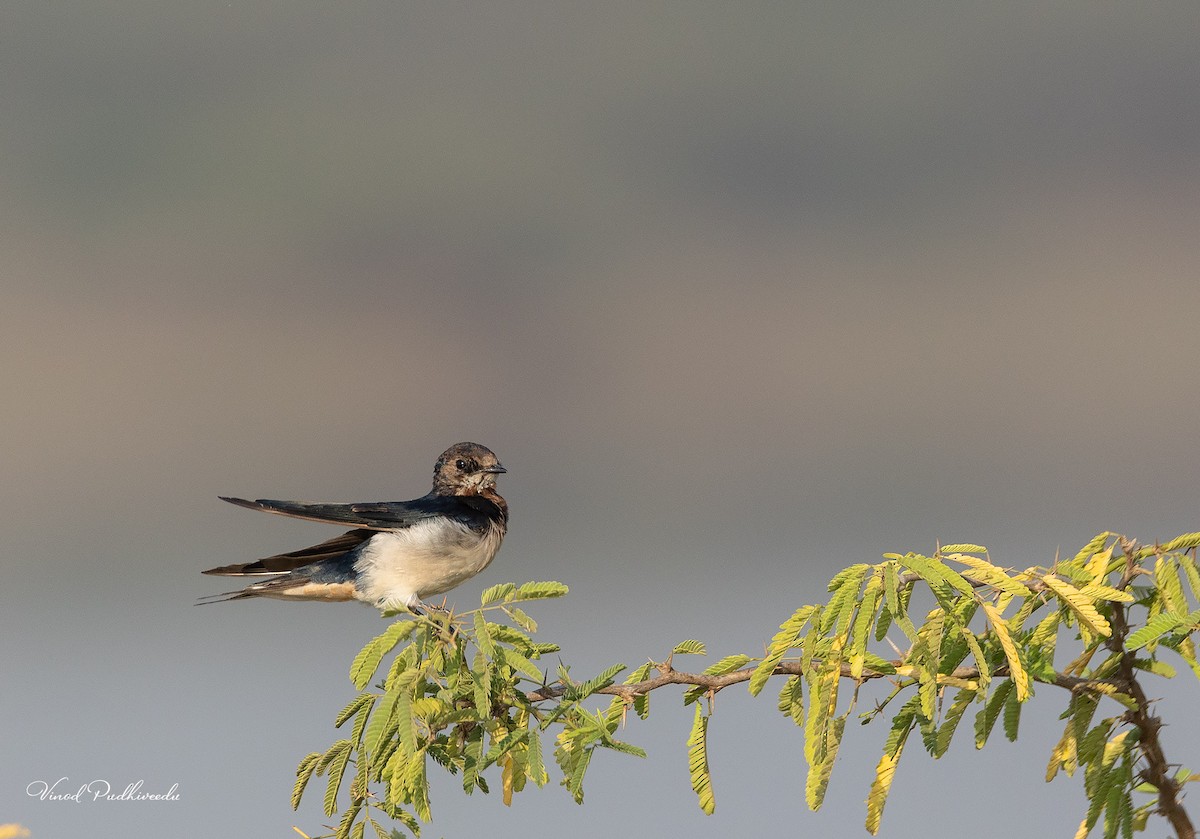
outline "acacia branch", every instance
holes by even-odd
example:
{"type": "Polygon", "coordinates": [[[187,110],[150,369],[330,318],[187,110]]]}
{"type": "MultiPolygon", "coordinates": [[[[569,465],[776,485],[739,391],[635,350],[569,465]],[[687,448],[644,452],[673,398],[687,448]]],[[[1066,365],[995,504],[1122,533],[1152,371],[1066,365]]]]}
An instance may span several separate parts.
{"type": "MultiPolygon", "coordinates": [[[[629,702],[656,689],[670,685],[683,685],[700,687],[713,694],[728,686],[748,681],[757,668],[747,668],[720,675],[691,673],[675,670],[670,661],[658,665],[659,675],[633,684],[612,685],[596,690],[595,694],[617,696],[629,702]]],[[[1089,690],[1120,689],[1120,683],[1111,680],[1087,679],[1055,673],[1052,680],[1031,674],[1036,681],[1070,690],[1089,690]]],[[[865,669],[857,679],[852,675],[849,663],[843,663],[840,671],[842,678],[863,682],[877,679],[903,677],[902,675],[865,669]]],[[[562,697],[566,689],[562,684],[553,684],[525,694],[530,703],[562,697]]],[[[783,661],[775,669],[771,675],[799,676],[805,673],[803,665],[800,661],[783,661]]],[[[980,670],[974,667],[958,667],[947,676],[958,681],[973,681],[980,678],[980,670]]],[[[992,675],[1007,676],[1007,668],[997,668],[992,675]]],[[[811,670],[819,670],[822,662],[813,661],[811,670]]],[[[889,663],[898,668],[903,667],[903,662],[896,660],[889,663]]]]}
{"type": "MultiPolygon", "coordinates": [[[[1158,790],[1158,811],[1172,824],[1178,839],[1195,839],[1196,831],[1180,800],[1181,784],[1172,776],[1159,736],[1162,723],[1159,717],[1150,712],[1150,704],[1136,676],[1135,666],[1135,652],[1125,649],[1125,640],[1129,632],[1129,625],[1124,604],[1118,600],[1112,603],[1112,633],[1106,643],[1110,650],[1120,655],[1117,677],[1121,691],[1133,698],[1134,706],[1125,717],[1138,731],[1139,737],[1138,744],[1147,765],[1139,772],[1141,779],[1151,784],[1158,790]]],[[[1118,586],[1122,590],[1126,589],[1140,570],[1134,563],[1136,543],[1123,540],[1122,547],[1127,559],[1126,568],[1118,586]]]]}

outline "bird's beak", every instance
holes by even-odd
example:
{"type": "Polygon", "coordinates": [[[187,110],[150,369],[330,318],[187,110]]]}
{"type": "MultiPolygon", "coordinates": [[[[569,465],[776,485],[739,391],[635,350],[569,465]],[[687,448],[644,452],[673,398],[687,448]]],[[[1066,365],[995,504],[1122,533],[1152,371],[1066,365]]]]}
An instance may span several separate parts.
{"type": "Polygon", "coordinates": [[[486,473],[490,473],[497,474],[506,473],[507,471],[502,465],[496,464],[495,466],[483,468],[481,471],[486,473]]]}

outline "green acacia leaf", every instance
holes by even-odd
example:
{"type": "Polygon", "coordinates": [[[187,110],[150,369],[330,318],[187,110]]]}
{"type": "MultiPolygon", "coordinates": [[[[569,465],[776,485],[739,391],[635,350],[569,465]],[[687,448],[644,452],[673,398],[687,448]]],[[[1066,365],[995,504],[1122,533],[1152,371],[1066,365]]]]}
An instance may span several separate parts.
{"type": "Polygon", "coordinates": [[[1161,612],[1140,628],[1128,636],[1126,640],[1126,648],[1131,651],[1139,649],[1156,640],[1162,636],[1173,631],[1185,622],[1186,618],[1170,612],[1161,612]]]}
{"type": "Polygon", "coordinates": [[[1155,585],[1159,592],[1163,603],[1167,610],[1178,615],[1185,615],[1188,611],[1182,583],[1179,576],[1176,562],[1171,557],[1159,557],[1155,565],[1154,574],[1155,585]]]}
{"type": "MultiPolygon", "coordinates": [[[[355,803],[344,812],[338,827],[333,835],[335,839],[351,839],[352,826],[354,821],[361,809],[361,803],[355,803]]],[[[357,833],[360,838],[365,824],[359,822],[357,833]]]]}
{"type": "Polygon", "coordinates": [[[860,584],[862,579],[871,566],[864,563],[858,563],[850,566],[838,572],[828,583],[827,590],[831,592],[838,591],[845,583],[851,583],[856,587],[860,584]]]}
{"type": "Polygon", "coordinates": [[[682,654],[707,655],[705,645],[700,641],[692,639],[683,641],[675,645],[671,654],[682,654]]]}
{"type": "Polygon", "coordinates": [[[963,543],[961,544],[954,544],[942,546],[939,552],[944,555],[950,553],[970,553],[987,554],[987,549],[983,546],[971,543],[963,543]]]}
{"type": "Polygon", "coordinates": [[[568,587],[561,583],[553,581],[546,581],[542,582],[527,582],[519,586],[508,601],[533,600],[555,598],[567,595],[569,591],[568,587]]]}
{"type": "Polygon", "coordinates": [[[937,731],[936,736],[936,746],[934,750],[934,757],[940,757],[946,753],[954,733],[967,708],[975,699],[978,691],[970,690],[960,690],[937,731]]]}
{"type": "Polygon", "coordinates": [[[1009,740],[1014,742],[1018,739],[1020,714],[1023,706],[1018,699],[1018,692],[1014,690],[1009,693],[1004,704],[1003,714],[1005,735],[1009,740]]]}
{"type": "Polygon", "coordinates": [[[696,705],[693,726],[687,742],[688,747],[689,769],[692,787],[698,798],[699,806],[705,814],[712,814],[715,809],[715,798],[713,794],[706,747],[708,718],[701,711],[701,707],[696,705]]]}
{"type": "Polygon", "coordinates": [[[982,749],[986,744],[1003,707],[1014,688],[1012,680],[1005,680],[998,685],[991,696],[977,714],[975,724],[975,743],[977,749],[982,749]]]}
{"type": "Polygon", "coordinates": [[[353,716],[358,713],[361,708],[370,703],[378,696],[376,694],[364,693],[356,697],[343,709],[335,719],[334,728],[339,728],[348,720],[353,716]]]}
{"type": "Polygon", "coordinates": [[[842,577],[840,573],[841,580],[836,587],[830,584],[834,593],[822,611],[820,625],[822,633],[830,635],[841,635],[849,629],[850,621],[859,600],[858,594],[863,580],[870,567],[866,565],[851,566],[854,573],[842,577]]]}
{"type": "Polygon", "coordinates": [[[1032,693],[1032,686],[1030,678],[1021,661],[1018,649],[1010,634],[1008,626],[994,606],[984,601],[981,605],[996,638],[1004,651],[1008,663],[1011,682],[1015,685],[1017,701],[1025,701],[1032,693]]]}
{"type": "Polygon", "coordinates": [[[519,744],[523,743],[529,738],[530,728],[519,728],[510,732],[498,741],[494,742],[483,759],[483,769],[493,765],[503,756],[519,744]]]}
{"type": "Polygon", "coordinates": [[[1031,593],[1027,586],[1012,578],[1002,569],[983,559],[963,554],[954,554],[943,558],[968,566],[968,570],[961,573],[964,578],[986,584],[1002,592],[1017,597],[1028,597],[1031,593]]]}
{"type": "Polygon", "coordinates": [[[800,727],[804,725],[803,680],[800,676],[789,676],[780,692],[777,705],[779,711],[786,716],[790,717],[795,724],[800,727]]]}
{"type": "Polygon", "coordinates": [[[394,731],[394,726],[392,722],[396,702],[399,697],[399,691],[389,691],[383,698],[379,705],[370,716],[363,735],[363,749],[372,761],[376,760],[381,754],[381,745],[387,742],[394,731]]]}
{"type": "Polygon", "coordinates": [[[528,729],[529,733],[528,738],[526,770],[527,776],[540,788],[548,782],[548,775],[544,767],[540,733],[536,726],[531,725],[528,729]]]}
{"type": "Polygon", "coordinates": [[[1108,622],[1099,612],[1096,608],[1093,601],[1069,583],[1052,574],[1043,574],[1041,579],[1063,604],[1093,633],[1106,637],[1111,636],[1111,628],[1108,622]]]}
{"type": "Polygon", "coordinates": [[[349,676],[357,689],[362,690],[367,685],[377,669],[382,658],[402,640],[406,639],[416,628],[417,622],[410,619],[403,619],[393,623],[381,634],[368,643],[356,656],[352,663],[349,676]]]}
{"type": "Polygon", "coordinates": [[[474,639],[477,646],[481,652],[489,658],[494,659],[496,655],[496,650],[491,633],[490,634],[488,623],[480,612],[476,612],[473,619],[474,629],[474,639]]]}
{"type": "Polygon", "coordinates": [[[507,606],[505,611],[512,619],[516,623],[525,631],[531,633],[536,633],[538,629],[538,625],[535,620],[522,610],[514,606],[507,606]]]}
{"type": "Polygon", "coordinates": [[[542,684],[545,680],[544,675],[541,670],[523,655],[514,649],[497,650],[497,661],[508,665],[537,684],[542,684]]]}
{"type": "Polygon", "coordinates": [[[806,801],[811,810],[816,811],[821,807],[840,745],[845,722],[845,718],[839,717],[831,720],[825,731],[826,742],[823,759],[817,765],[811,765],[806,782],[806,801]]]}
{"type": "Polygon", "coordinates": [[[749,692],[756,697],[765,685],[784,656],[797,642],[801,633],[811,617],[819,611],[819,606],[802,606],[789,618],[784,622],[770,643],[767,655],[754,670],[749,681],[749,692]]]}
{"type": "Polygon", "coordinates": [[[1190,533],[1179,536],[1160,546],[1160,549],[1164,552],[1180,552],[1200,546],[1200,533],[1190,533]]]}
{"type": "Polygon", "coordinates": [[[617,675],[627,667],[623,664],[617,664],[611,666],[592,679],[578,685],[569,685],[564,688],[564,698],[573,702],[579,702],[596,692],[612,685],[617,675]]]}
{"type": "Polygon", "coordinates": [[[1179,566],[1187,578],[1194,598],[1200,602],[1200,570],[1194,557],[1186,554],[1179,557],[1179,566]]]}
{"type": "Polygon", "coordinates": [[[1087,562],[1092,555],[1102,549],[1108,540],[1113,535],[1111,532],[1105,531],[1094,537],[1090,542],[1085,545],[1075,557],[1073,562],[1081,565],[1087,562]]]}
{"type": "Polygon", "coordinates": [[[297,810],[307,784],[313,774],[322,755],[318,752],[313,752],[302,759],[297,769],[297,779],[294,786],[291,799],[292,810],[297,810]]]}
{"type": "Polygon", "coordinates": [[[866,646],[870,636],[876,613],[882,602],[883,576],[877,571],[870,577],[864,590],[858,610],[851,627],[848,659],[852,678],[856,679],[861,678],[866,658],[866,646]]]}
{"type": "Polygon", "coordinates": [[[516,591],[516,586],[512,583],[502,583],[490,587],[484,590],[481,595],[481,606],[487,606],[502,600],[511,595],[516,591]]]}
{"type": "Polygon", "coordinates": [[[970,597],[974,597],[974,588],[961,575],[939,560],[911,553],[899,558],[899,563],[920,576],[941,599],[947,599],[952,596],[948,590],[952,588],[970,597]]]}
{"type": "MultiPolygon", "coordinates": [[[[704,670],[703,674],[716,676],[725,675],[740,669],[753,660],[745,654],[734,654],[723,658],[704,670]]],[[[685,706],[695,701],[707,691],[703,686],[692,686],[684,693],[684,702],[685,706]]]]}
{"type": "Polygon", "coordinates": [[[335,743],[321,760],[321,768],[326,769],[328,773],[328,781],[324,801],[324,811],[326,816],[331,816],[337,813],[336,796],[339,789],[352,748],[350,740],[340,740],[335,743]]]}
{"type": "Polygon", "coordinates": [[[876,769],[876,773],[867,800],[867,819],[865,825],[867,831],[872,835],[876,835],[879,829],[884,808],[895,774],[896,769],[903,746],[902,742],[900,746],[893,754],[886,754],[882,755],[876,769]]]}

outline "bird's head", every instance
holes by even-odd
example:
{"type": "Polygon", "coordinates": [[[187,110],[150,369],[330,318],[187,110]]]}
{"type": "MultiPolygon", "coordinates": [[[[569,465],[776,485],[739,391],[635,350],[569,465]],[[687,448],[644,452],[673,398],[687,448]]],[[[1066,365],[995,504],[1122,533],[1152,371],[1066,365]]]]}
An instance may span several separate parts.
{"type": "Polygon", "coordinates": [[[485,489],[494,489],[496,485],[496,476],[507,471],[500,463],[492,451],[477,443],[465,442],[453,445],[442,454],[435,465],[433,485],[434,492],[459,495],[476,494],[485,489]]]}

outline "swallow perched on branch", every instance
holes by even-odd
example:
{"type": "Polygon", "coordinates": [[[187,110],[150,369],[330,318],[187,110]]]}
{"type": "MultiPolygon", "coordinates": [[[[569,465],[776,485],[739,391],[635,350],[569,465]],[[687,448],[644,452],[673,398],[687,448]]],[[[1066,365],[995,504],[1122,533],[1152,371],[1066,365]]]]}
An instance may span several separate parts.
{"type": "Polygon", "coordinates": [[[288,600],[361,601],[384,610],[429,608],[422,599],[448,591],[484,570],[495,556],[506,532],[509,507],[496,490],[496,475],[507,472],[492,451],[480,444],[465,442],[449,447],[436,462],[432,490],[421,498],[400,502],[322,503],[221,497],[224,501],[248,508],[311,521],[354,526],[350,531],[315,546],[246,563],[213,568],[202,572],[212,575],[267,578],[239,590],[201,598],[211,603],[253,597],[269,597],[288,600]]]}

